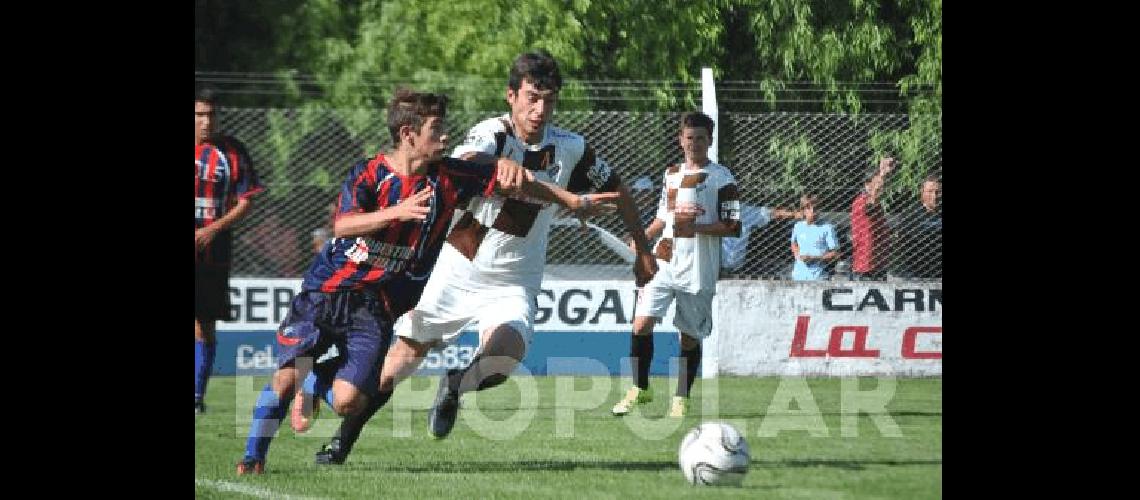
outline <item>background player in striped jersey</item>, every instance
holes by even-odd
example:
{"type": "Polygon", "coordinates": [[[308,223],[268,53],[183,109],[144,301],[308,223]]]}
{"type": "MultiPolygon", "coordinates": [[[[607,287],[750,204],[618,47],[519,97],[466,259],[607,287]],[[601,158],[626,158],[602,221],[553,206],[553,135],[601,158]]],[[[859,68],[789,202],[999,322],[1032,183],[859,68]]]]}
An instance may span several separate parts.
{"type": "MultiPolygon", "coordinates": [[[[396,327],[398,336],[385,361],[380,381],[381,391],[390,394],[398,383],[414,371],[430,347],[442,341],[451,342],[468,322],[478,322],[480,346],[470,365],[465,370],[449,370],[440,381],[439,391],[429,417],[429,431],[440,439],[449,433],[457,415],[459,394],[466,391],[487,389],[502,383],[524,355],[532,335],[536,299],[544,269],[549,228],[555,208],[524,196],[495,196],[474,197],[467,212],[457,221],[440,256],[440,260],[416,308],[396,327]]],[[[616,193],[623,222],[639,243],[634,272],[639,284],[649,281],[656,269],[635,204],[619,177],[595,152],[582,136],[549,124],[563,82],[556,62],[545,50],[522,54],[512,63],[506,96],[511,112],[482,121],[473,127],[451,156],[479,161],[497,158],[514,158],[537,178],[579,193],[591,190],[616,193]]],[[[380,407],[376,406],[356,417],[345,419],[336,437],[317,454],[317,463],[342,463],[360,428],[380,407]]]]}
{"type": "Polygon", "coordinates": [[[231,227],[248,214],[252,206],[252,195],[264,190],[244,145],[234,138],[216,131],[216,99],[213,90],[203,89],[195,95],[195,365],[195,413],[205,412],[204,397],[216,350],[215,335],[217,320],[230,318],[228,282],[231,259],[232,237],[231,227]]]}
{"type": "Polygon", "coordinates": [[[631,349],[631,370],[635,386],[611,409],[614,415],[626,415],[633,405],[652,401],[651,394],[648,390],[648,372],[653,353],[653,328],[675,298],[676,310],[674,322],[680,333],[681,364],[677,387],[669,415],[675,417],[684,416],[690,391],[702,354],[700,340],[712,333],[712,302],[720,269],[721,237],[740,237],[740,200],[735,180],[729,169],[708,159],[714,123],[710,117],[701,112],[689,112],[681,116],[679,141],[685,157],[682,163],[667,167],[656,218],[648,227],[646,238],[662,237],[654,247],[660,270],[639,292],[635,308],[631,349]]]}
{"type": "Polygon", "coordinates": [[[277,370],[255,405],[245,456],[238,466],[238,474],[262,473],[269,446],[295,390],[298,363],[311,365],[311,359],[335,344],[340,354],[330,392],[330,405],[342,416],[357,413],[375,397],[377,370],[391,338],[393,321],[415,304],[438,256],[453,210],[475,196],[521,189],[529,195],[554,200],[576,207],[582,201],[564,190],[553,191],[533,181],[535,176],[506,157],[488,165],[442,157],[446,144],[445,125],[447,96],[398,90],[388,107],[388,128],[396,145],[395,150],[358,163],[351,169],[340,191],[334,229],[336,237],[327,243],[303,278],[302,291],[295,297],[277,335],[280,351],[277,370]]]}

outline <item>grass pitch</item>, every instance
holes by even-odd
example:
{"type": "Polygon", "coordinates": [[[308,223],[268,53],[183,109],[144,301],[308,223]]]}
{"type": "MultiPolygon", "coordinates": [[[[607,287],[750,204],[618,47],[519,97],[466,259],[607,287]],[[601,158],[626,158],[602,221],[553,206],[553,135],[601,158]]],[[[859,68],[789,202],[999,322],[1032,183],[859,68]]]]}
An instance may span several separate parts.
{"type": "Polygon", "coordinates": [[[609,410],[628,388],[630,380],[613,377],[539,377],[517,377],[492,390],[465,395],[457,426],[446,440],[435,440],[427,433],[426,416],[435,393],[437,378],[414,377],[403,383],[387,406],[370,422],[345,465],[315,466],[312,456],[334,432],[339,420],[323,403],[316,425],[305,435],[294,434],[285,419],[269,452],[265,475],[236,477],[235,464],[242,458],[254,399],[269,377],[213,377],[207,398],[208,413],[195,417],[195,491],[198,498],[592,498],[633,499],[687,497],[798,499],[917,499],[941,497],[942,378],[723,378],[696,381],[688,415],[683,419],[666,418],[675,379],[651,378],[654,401],[627,417],[612,417],[609,410]],[[677,465],[677,447],[686,431],[704,420],[727,421],[742,430],[751,448],[752,466],[741,488],[692,487],[686,483],[677,465]]]}

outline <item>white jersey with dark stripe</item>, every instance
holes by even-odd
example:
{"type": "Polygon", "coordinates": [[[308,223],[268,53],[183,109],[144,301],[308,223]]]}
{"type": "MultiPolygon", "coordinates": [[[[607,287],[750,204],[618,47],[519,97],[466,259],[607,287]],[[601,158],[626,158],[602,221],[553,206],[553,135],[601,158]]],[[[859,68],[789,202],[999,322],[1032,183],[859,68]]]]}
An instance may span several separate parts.
{"type": "Polygon", "coordinates": [[[711,161],[699,169],[687,169],[683,163],[670,166],[666,169],[661,196],[656,217],[666,223],[663,232],[655,248],[658,258],[668,262],[675,287],[688,293],[697,293],[703,291],[715,291],[715,284],[720,271],[721,247],[721,237],[698,233],[676,231],[674,211],[676,203],[695,203],[704,213],[696,218],[696,224],[709,224],[719,221],[740,228],[740,208],[739,195],[734,177],[726,167],[711,161]]]}
{"type": "MultiPolygon", "coordinates": [[[[557,206],[542,201],[520,197],[495,195],[474,197],[468,206],[470,217],[459,219],[448,242],[460,252],[441,258],[433,272],[432,279],[447,279],[459,284],[521,285],[536,292],[540,285],[545,263],[549,228],[557,206]],[[467,245],[455,243],[461,240],[467,241],[467,245]]],[[[532,171],[536,179],[553,183],[572,192],[615,191],[620,180],[605,161],[597,157],[592,148],[581,135],[550,125],[546,127],[542,140],[535,144],[527,144],[513,133],[508,114],[481,121],[470,130],[464,142],[453,151],[452,156],[457,158],[469,153],[480,152],[512,159],[532,171]]]]}

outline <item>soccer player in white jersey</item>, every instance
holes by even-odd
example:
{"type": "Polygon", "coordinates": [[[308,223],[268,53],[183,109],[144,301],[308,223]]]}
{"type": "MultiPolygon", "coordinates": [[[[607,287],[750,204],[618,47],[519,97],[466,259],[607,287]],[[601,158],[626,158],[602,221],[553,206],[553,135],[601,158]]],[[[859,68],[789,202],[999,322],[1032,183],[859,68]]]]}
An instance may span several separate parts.
{"type": "MultiPolygon", "coordinates": [[[[493,195],[473,198],[466,212],[456,221],[417,306],[395,325],[397,338],[385,358],[380,378],[380,401],[385,401],[399,382],[414,372],[429,349],[441,341],[452,342],[469,322],[477,322],[480,335],[480,347],[466,370],[449,370],[442,378],[429,418],[429,432],[439,439],[447,436],[455,423],[461,393],[486,389],[501,384],[522,358],[532,337],[536,302],[544,270],[549,228],[556,207],[533,199],[493,195]]],[[[512,65],[506,95],[511,112],[477,123],[451,156],[473,161],[489,161],[501,157],[515,159],[534,174],[536,180],[551,182],[572,192],[619,192],[617,207],[635,245],[634,275],[639,286],[649,281],[657,271],[657,263],[652,254],[634,200],[616,172],[598,156],[581,135],[549,124],[562,83],[556,60],[543,50],[518,55],[512,65]]],[[[380,407],[372,405],[360,416],[344,420],[337,436],[317,454],[317,463],[342,463],[365,421],[380,407]]]]}
{"type": "Polygon", "coordinates": [[[627,414],[634,405],[650,402],[653,398],[648,390],[648,372],[653,353],[653,331],[655,323],[663,318],[672,301],[676,300],[675,325],[680,333],[680,352],[682,359],[676,392],[668,415],[675,417],[684,417],[690,391],[702,356],[701,341],[712,332],[712,303],[720,266],[721,237],[739,237],[741,228],[739,195],[734,177],[728,169],[708,158],[714,124],[710,117],[701,112],[689,112],[681,116],[679,139],[685,162],[667,167],[657,214],[647,229],[647,240],[661,236],[654,249],[660,270],[649,283],[640,289],[635,309],[630,353],[634,385],[611,412],[619,416],[627,414]]]}

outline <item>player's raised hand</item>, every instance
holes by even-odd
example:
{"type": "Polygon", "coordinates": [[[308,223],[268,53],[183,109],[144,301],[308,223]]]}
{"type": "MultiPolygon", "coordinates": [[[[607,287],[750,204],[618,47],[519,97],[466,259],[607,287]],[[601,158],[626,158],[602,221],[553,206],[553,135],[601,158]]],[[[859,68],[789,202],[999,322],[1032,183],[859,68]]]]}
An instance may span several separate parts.
{"type": "Polygon", "coordinates": [[[890,156],[881,158],[879,165],[879,171],[881,175],[885,176],[890,174],[890,173],[895,167],[897,163],[895,159],[890,156]]]}
{"type": "Polygon", "coordinates": [[[431,185],[427,185],[424,189],[403,200],[396,205],[394,214],[396,219],[403,221],[407,221],[414,220],[421,221],[425,219],[431,210],[430,204],[433,193],[431,185]]]}
{"type": "Polygon", "coordinates": [[[587,217],[607,214],[612,213],[617,209],[616,203],[620,196],[620,192],[604,192],[579,195],[577,202],[573,208],[575,215],[579,217],[587,217]]]}
{"type": "Polygon", "coordinates": [[[533,175],[518,163],[512,159],[502,158],[497,162],[497,177],[496,181],[501,191],[505,191],[510,192],[518,190],[524,182],[535,180],[533,175]]]}

